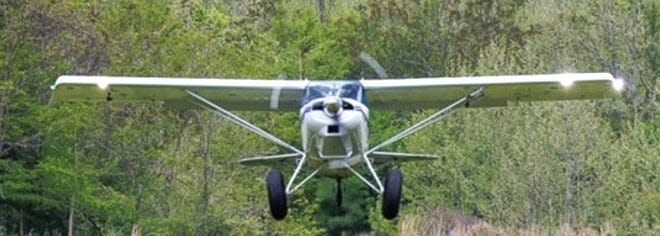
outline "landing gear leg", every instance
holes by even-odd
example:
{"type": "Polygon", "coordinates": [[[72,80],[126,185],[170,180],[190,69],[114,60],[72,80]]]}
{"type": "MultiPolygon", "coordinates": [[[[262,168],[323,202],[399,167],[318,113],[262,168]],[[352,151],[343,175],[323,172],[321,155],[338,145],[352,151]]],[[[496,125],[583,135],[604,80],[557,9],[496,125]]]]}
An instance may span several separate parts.
{"type": "Polygon", "coordinates": [[[271,215],[277,220],[281,220],[285,218],[288,212],[287,201],[287,197],[285,189],[284,180],[281,172],[277,170],[272,170],[267,173],[266,180],[266,184],[271,215]]]}
{"type": "Polygon", "coordinates": [[[342,201],[343,197],[342,196],[341,179],[339,178],[337,178],[336,181],[337,181],[337,185],[336,200],[337,207],[341,207],[342,205],[342,201]]]}
{"type": "Polygon", "coordinates": [[[398,214],[401,196],[402,188],[402,176],[401,172],[397,169],[389,169],[386,174],[386,177],[384,187],[382,203],[382,213],[384,217],[389,220],[396,218],[398,214]]]}

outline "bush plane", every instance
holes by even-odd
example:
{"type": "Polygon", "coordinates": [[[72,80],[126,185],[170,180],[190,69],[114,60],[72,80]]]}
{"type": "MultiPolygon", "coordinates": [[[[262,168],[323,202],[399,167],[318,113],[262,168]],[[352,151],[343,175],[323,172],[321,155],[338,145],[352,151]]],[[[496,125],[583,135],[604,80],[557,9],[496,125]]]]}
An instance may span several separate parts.
{"type": "Polygon", "coordinates": [[[381,196],[383,217],[387,219],[394,219],[398,214],[402,191],[402,174],[398,168],[387,169],[382,178],[376,173],[375,165],[392,161],[433,160],[439,157],[431,154],[404,153],[384,151],[383,148],[408,136],[431,124],[447,117],[462,108],[505,106],[510,102],[526,101],[584,99],[594,99],[614,97],[624,88],[624,79],[615,79],[610,73],[561,73],[553,74],[487,76],[432,78],[367,79],[326,81],[199,78],[175,78],[61,75],[51,88],[55,91],[50,104],[68,101],[99,102],[161,102],[166,106],[176,109],[189,109],[191,104],[199,105],[290,151],[282,154],[243,158],[238,161],[246,165],[272,165],[283,162],[291,162],[294,171],[286,182],[281,171],[273,169],[266,173],[266,187],[271,216],[278,220],[284,219],[288,212],[288,200],[294,192],[314,177],[326,177],[338,180],[336,199],[338,206],[342,203],[341,180],[354,175],[381,196]],[[371,147],[368,141],[370,112],[389,110],[414,110],[419,109],[438,109],[433,114],[377,145],[371,147]],[[233,111],[274,111],[299,112],[302,147],[295,147],[232,112],[233,111]]]}

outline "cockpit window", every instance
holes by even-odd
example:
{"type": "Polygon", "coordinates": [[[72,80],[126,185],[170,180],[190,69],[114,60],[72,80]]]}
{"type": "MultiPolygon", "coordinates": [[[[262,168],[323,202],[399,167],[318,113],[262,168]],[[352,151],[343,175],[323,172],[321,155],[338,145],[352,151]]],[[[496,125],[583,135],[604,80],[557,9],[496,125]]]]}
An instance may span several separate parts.
{"type": "Polygon", "coordinates": [[[358,96],[361,90],[361,87],[357,84],[344,84],[345,85],[342,85],[340,91],[339,89],[340,97],[352,98],[353,99],[359,100],[358,96]]]}
{"type": "Polygon", "coordinates": [[[342,82],[311,82],[306,89],[306,92],[303,100],[303,104],[305,104],[312,100],[319,98],[326,97],[334,97],[349,98],[357,100],[362,102],[362,88],[359,82],[355,81],[344,81],[342,82]]]}

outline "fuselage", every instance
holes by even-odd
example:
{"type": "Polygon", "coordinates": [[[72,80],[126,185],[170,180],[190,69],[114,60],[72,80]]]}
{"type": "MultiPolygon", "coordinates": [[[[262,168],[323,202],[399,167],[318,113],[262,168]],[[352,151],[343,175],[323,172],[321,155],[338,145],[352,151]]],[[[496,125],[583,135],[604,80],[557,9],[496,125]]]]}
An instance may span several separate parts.
{"type": "Polygon", "coordinates": [[[300,111],[300,120],[303,150],[309,158],[307,164],[314,169],[319,168],[319,175],[340,178],[353,175],[345,166],[354,166],[363,162],[363,155],[368,149],[368,141],[369,129],[368,125],[369,111],[365,103],[364,91],[358,81],[335,81],[331,82],[314,82],[309,85],[303,100],[303,105],[300,111]]]}

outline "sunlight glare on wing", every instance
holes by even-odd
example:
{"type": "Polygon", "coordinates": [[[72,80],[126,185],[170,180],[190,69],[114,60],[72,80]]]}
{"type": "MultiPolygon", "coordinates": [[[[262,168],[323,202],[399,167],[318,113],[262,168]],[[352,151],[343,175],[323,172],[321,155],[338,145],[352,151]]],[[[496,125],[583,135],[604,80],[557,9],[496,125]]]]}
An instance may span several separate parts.
{"type": "Polygon", "coordinates": [[[624,87],[625,83],[623,78],[617,78],[612,81],[612,85],[614,89],[618,92],[622,91],[624,87]]]}
{"type": "Polygon", "coordinates": [[[105,78],[99,78],[99,82],[98,80],[97,85],[101,90],[106,90],[108,88],[109,84],[105,78]]]}
{"type": "Polygon", "coordinates": [[[567,88],[573,85],[574,81],[573,79],[568,76],[566,76],[566,77],[560,80],[560,84],[564,87],[567,88]]]}

